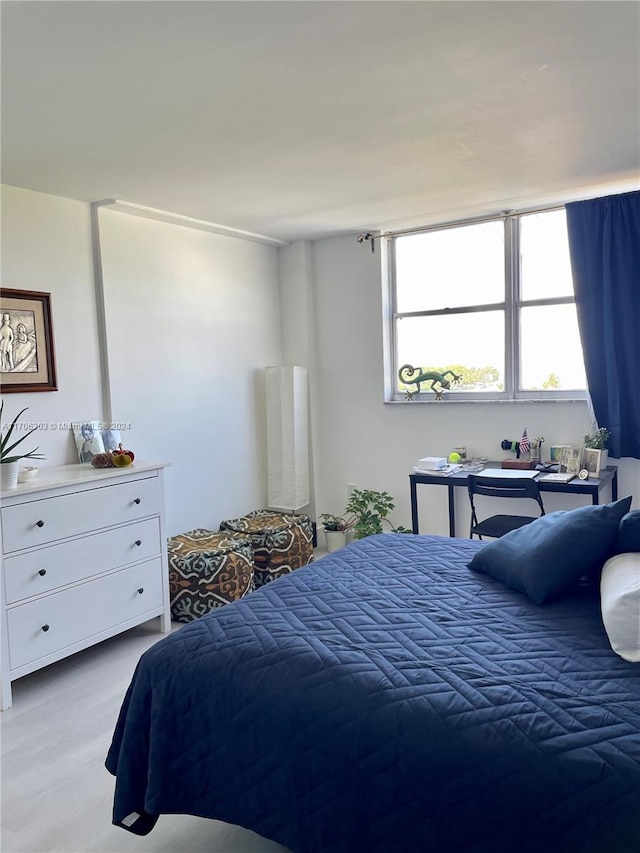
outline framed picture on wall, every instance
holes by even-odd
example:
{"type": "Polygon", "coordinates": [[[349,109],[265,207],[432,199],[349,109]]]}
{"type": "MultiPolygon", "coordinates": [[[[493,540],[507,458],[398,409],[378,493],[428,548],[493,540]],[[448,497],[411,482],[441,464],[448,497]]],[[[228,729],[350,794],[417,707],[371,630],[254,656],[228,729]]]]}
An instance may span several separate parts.
{"type": "Polygon", "coordinates": [[[589,472],[589,476],[597,478],[600,476],[602,456],[602,451],[599,449],[585,448],[583,451],[583,467],[589,472]]]}
{"type": "Polygon", "coordinates": [[[3,393],[18,392],[57,391],[57,384],[50,300],[50,293],[1,288],[0,293],[0,381],[3,393]]]}

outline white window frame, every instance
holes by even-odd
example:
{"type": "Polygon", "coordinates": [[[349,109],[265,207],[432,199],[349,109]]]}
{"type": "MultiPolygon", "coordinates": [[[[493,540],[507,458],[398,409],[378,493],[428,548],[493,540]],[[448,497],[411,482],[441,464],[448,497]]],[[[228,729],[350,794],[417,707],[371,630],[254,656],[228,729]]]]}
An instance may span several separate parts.
{"type": "Polygon", "coordinates": [[[514,212],[404,231],[384,233],[380,235],[386,248],[386,262],[388,294],[384,307],[387,318],[385,341],[385,402],[414,404],[419,403],[428,404],[440,402],[427,383],[423,383],[421,392],[409,400],[405,394],[396,390],[397,373],[400,367],[397,356],[396,324],[398,320],[406,317],[437,316],[503,310],[505,314],[505,360],[504,391],[444,393],[448,402],[583,401],[587,398],[585,389],[541,390],[520,390],[518,386],[520,371],[520,326],[518,318],[521,307],[550,306],[575,303],[575,295],[529,300],[521,299],[520,228],[520,220],[528,215],[564,209],[564,205],[514,212]],[[395,254],[396,239],[403,236],[457,228],[485,222],[503,221],[504,226],[505,302],[410,312],[398,312],[395,254]]]}

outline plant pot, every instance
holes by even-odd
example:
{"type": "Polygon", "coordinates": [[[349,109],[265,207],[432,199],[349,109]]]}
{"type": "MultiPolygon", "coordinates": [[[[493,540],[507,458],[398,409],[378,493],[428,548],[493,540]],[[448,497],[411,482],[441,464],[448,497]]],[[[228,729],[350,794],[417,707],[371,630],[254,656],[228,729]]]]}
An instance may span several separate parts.
{"type": "Polygon", "coordinates": [[[603,470],[607,467],[608,463],[608,450],[604,448],[601,452],[600,466],[601,470],[603,470]]]}
{"type": "Polygon", "coordinates": [[[15,489],[17,485],[19,465],[19,461],[12,462],[8,462],[0,463],[0,488],[4,490],[7,489],[15,489]]]}
{"type": "Polygon", "coordinates": [[[346,531],[335,531],[325,530],[325,534],[328,552],[331,553],[345,546],[346,542],[346,531]]]}

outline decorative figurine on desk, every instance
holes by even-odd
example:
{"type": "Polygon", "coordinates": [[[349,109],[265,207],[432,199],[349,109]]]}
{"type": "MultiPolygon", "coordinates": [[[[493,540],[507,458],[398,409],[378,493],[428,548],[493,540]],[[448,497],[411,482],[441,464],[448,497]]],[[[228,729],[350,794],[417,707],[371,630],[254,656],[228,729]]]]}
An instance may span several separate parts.
{"type": "Polygon", "coordinates": [[[412,400],[415,395],[421,392],[421,383],[431,381],[430,388],[434,391],[437,400],[441,400],[443,395],[443,390],[449,390],[452,381],[457,383],[462,377],[450,370],[440,372],[433,370],[424,371],[420,368],[407,364],[401,367],[398,373],[399,380],[406,385],[416,385],[415,389],[411,391],[407,389],[406,393],[408,400],[412,400]],[[452,377],[451,381],[447,379],[448,374],[452,377]],[[440,384],[440,389],[435,386],[440,384]]]}
{"type": "Polygon", "coordinates": [[[501,449],[507,451],[516,452],[516,459],[520,459],[520,455],[519,442],[516,440],[505,439],[501,441],[501,449]]]}
{"type": "MultiPolygon", "coordinates": [[[[518,442],[506,439],[501,442],[501,448],[504,450],[509,450],[516,453],[516,460],[506,459],[502,461],[502,468],[509,469],[521,469],[525,470],[535,468],[537,460],[539,462],[539,449],[536,461],[532,452],[530,455],[531,447],[531,443],[528,437],[527,428],[525,427],[521,438],[518,442]],[[521,456],[526,456],[526,459],[522,459],[521,456]]],[[[540,440],[535,439],[534,443],[540,440]]]]}
{"type": "MultiPolygon", "coordinates": [[[[531,449],[538,450],[537,458],[539,459],[539,447],[544,441],[544,437],[538,437],[533,440],[533,446],[529,440],[526,427],[525,426],[521,440],[516,440],[504,439],[501,443],[501,450],[516,452],[516,459],[520,459],[522,454],[528,453],[531,449]]],[[[532,459],[534,455],[532,452],[532,459]]]]}

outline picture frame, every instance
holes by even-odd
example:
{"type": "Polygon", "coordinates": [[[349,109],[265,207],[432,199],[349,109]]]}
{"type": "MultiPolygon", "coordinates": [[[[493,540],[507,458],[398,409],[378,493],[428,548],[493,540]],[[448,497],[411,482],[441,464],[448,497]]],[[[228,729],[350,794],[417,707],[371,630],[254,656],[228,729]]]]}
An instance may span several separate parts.
{"type": "Polygon", "coordinates": [[[102,425],[100,421],[96,420],[86,420],[81,422],[73,423],[72,428],[78,453],[80,463],[90,463],[96,455],[105,451],[102,435],[102,425]]]}
{"type": "Polygon", "coordinates": [[[572,447],[568,445],[552,445],[549,450],[550,460],[553,463],[560,463],[564,450],[572,447]]]}
{"type": "Polygon", "coordinates": [[[118,449],[121,442],[121,432],[112,425],[98,420],[87,419],[80,422],[71,423],[80,463],[89,462],[99,453],[110,452],[118,449]]]}
{"type": "Polygon", "coordinates": [[[119,429],[113,429],[103,423],[102,427],[101,434],[105,452],[107,451],[111,452],[118,449],[118,448],[121,443],[121,434],[119,429]]]}
{"type": "Polygon", "coordinates": [[[584,448],[577,446],[568,446],[564,448],[558,463],[558,472],[563,473],[572,474],[577,476],[583,465],[583,452],[584,448]]]}
{"type": "Polygon", "coordinates": [[[0,288],[0,380],[3,393],[57,391],[57,382],[50,293],[0,288]]]}
{"type": "Polygon", "coordinates": [[[602,449],[586,448],[583,451],[583,466],[589,473],[589,477],[599,478],[602,465],[602,449]]]}

